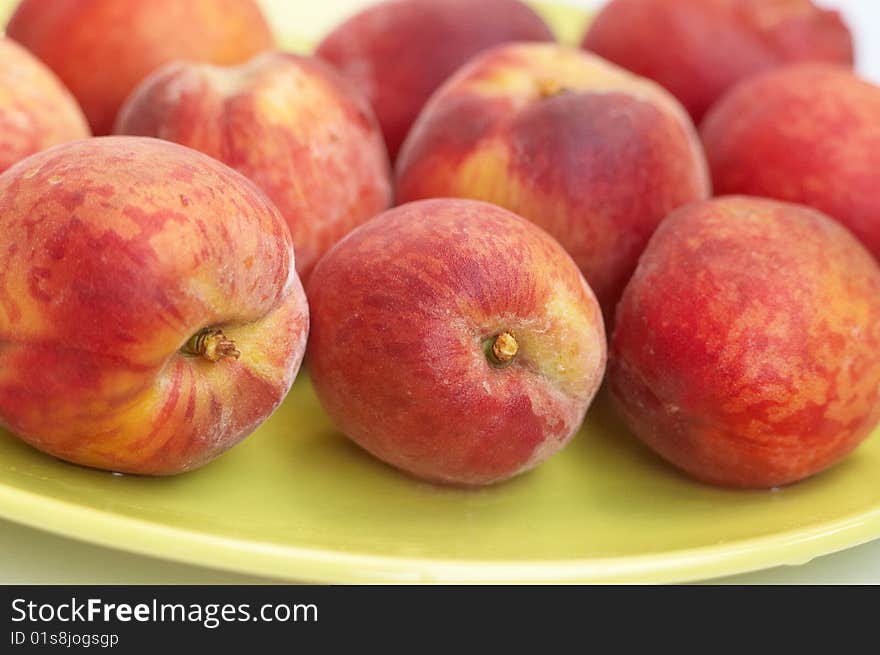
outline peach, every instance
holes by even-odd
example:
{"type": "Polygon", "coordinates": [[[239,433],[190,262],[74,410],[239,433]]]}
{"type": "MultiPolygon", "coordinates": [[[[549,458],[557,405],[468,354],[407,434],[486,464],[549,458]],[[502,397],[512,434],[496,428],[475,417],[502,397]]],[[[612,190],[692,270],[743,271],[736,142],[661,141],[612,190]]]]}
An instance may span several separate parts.
{"type": "Polygon", "coordinates": [[[279,53],[265,53],[240,66],[223,68],[204,64],[172,63],[149,76],[133,93],[119,113],[116,133],[158,137],[197,149],[233,167],[257,184],[273,200],[290,226],[296,251],[298,271],[305,283],[312,267],[329,247],[357,225],[391,206],[390,167],[380,131],[368,103],[351,89],[329,66],[315,59],[279,53]]]}
{"type": "Polygon", "coordinates": [[[880,164],[880,88],[861,79],[846,69],[829,65],[802,64],[776,70],[743,82],[723,98],[706,117],[701,132],[716,189],[720,193],[741,193],[801,203],[817,208],[846,225],[880,261],[880,197],[875,184],[880,164]]]}
{"type": "Polygon", "coordinates": [[[410,127],[424,104],[435,89],[458,68],[482,50],[508,41],[552,41],[553,36],[546,24],[529,8],[517,0],[482,0],[478,3],[468,0],[391,0],[370,7],[346,21],[325,37],[316,50],[317,55],[333,64],[356,85],[372,104],[378,116],[390,155],[393,160],[410,127]]]}
{"type": "Polygon", "coordinates": [[[655,452],[701,481],[737,487],[769,488],[794,482],[817,473],[842,460],[867,437],[880,418],[880,269],[866,250],[843,227],[820,213],[802,206],[762,199],[733,196],[690,205],[674,212],[656,231],[619,305],[609,361],[609,386],[619,410],[632,431],[655,452]]]}
{"type": "Polygon", "coordinates": [[[498,204],[536,223],[558,239],[576,261],[609,317],[653,230],[670,211],[685,203],[709,197],[708,171],[695,130],[683,108],[662,88],[579,50],[544,44],[517,44],[498,47],[478,57],[452,77],[428,103],[403,147],[395,170],[398,202],[445,196],[470,198],[498,204]]]}
{"type": "Polygon", "coordinates": [[[0,175],[0,423],[32,446],[70,462],[121,472],[165,475],[201,467],[246,436],[279,405],[297,373],[305,347],[309,312],[295,268],[291,238],[281,216],[267,198],[241,175],[201,153],[160,140],[130,137],[104,137],[63,144],[26,158],[0,175]]]}
{"type": "Polygon", "coordinates": [[[79,107],[71,95],[50,70],[27,51],[8,38],[0,36],[0,173],[24,157],[57,144],[90,136],[89,128],[79,107]]]}
{"type": "Polygon", "coordinates": [[[583,47],[619,65],[662,84],[682,102],[698,123],[712,104],[732,85],[755,74],[789,63],[801,61],[827,61],[851,66],[854,58],[851,33],[838,12],[818,7],[812,0],[611,0],[596,17],[583,39],[583,47]]]}
{"type": "Polygon", "coordinates": [[[51,0],[22,0],[7,25],[6,34],[24,45],[46,63],[73,93],[82,107],[95,134],[110,133],[117,110],[130,91],[148,74],[161,65],[177,59],[201,60],[219,64],[232,64],[244,61],[273,45],[272,34],[255,0],[51,0]]]}
{"type": "Polygon", "coordinates": [[[352,232],[318,263],[308,288],[313,317],[308,354],[311,375],[319,400],[339,429],[376,457],[418,477],[437,482],[476,485],[498,482],[534,467],[562,448],[578,429],[604,374],[606,349],[602,315],[593,294],[568,255],[549,235],[530,223],[496,206],[468,200],[442,199],[407,204],[388,211],[352,232]]]}

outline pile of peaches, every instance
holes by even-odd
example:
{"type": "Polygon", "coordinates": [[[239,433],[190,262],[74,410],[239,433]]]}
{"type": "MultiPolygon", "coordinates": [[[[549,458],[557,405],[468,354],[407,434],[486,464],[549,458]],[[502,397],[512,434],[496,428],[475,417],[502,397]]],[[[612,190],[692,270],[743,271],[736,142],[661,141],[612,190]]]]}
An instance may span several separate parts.
{"type": "Polygon", "coordinates": [[[559,45],[539,16],[519,0],[395,0],[373,5],[331,31],[310,57],[280,52],[254,0],[21,0],[0,44],[0,424],[32,446],[69,462],[123,473],[166,475],[201,467],[251,433],[284,400],[304,359],[320,402],[339,430],[380,459],[424,480],[461,485],[490,484],[527,471],[557,453],[576,434],[602,382],[631,432],[669,462],[705,483],[765,489],[801,480],[839,462],[871,434],[880,417],[880,91],[853,72],[853,40],[841,17],[806,0],[610,0],[594,18],[579,48],[559,45]]]}

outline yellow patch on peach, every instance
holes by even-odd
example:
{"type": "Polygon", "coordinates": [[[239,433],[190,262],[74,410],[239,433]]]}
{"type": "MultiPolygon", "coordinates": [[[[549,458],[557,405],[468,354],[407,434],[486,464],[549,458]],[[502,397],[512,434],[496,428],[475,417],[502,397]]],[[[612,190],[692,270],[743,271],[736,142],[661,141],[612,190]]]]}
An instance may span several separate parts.
{"type": "Polygon", "coordinates": [[[498,169],[505,170],[509,167],[510,158],[509,147],[500,139],[491,139],[476,144],[457,169],[445,166],[437,173],[442,176],[448,174],[456,196],[490,201],[494,198],[504,197],[517,191],[508,187],[508,183],[503,176],[498,176],[498,169]]]}
{"type": "Polygon", "coordinates": [[[0,270],[0,326],[4,326],[14,335],[16,341],[46,340],[55,334],[55,329],[47,317],[39,309],[41,304],[31,295],[26,273],[26,266],[18,259],[11,259],[10,264],[6,271],[0,270]]]}
{"type": "Polygon", "coordinates": [[[439,176],[448,175],[454,196],[481,200],[507,207],[516,207],[523,216],[541,216],[541,225],[552,234],[556,226],[564,224],[568,210],[565,200],[550,192],[544,192],[518,179],[520,173],[511,169],[511,153],[509,144],[503,138],[492,138],[477,143],[456,170],[447,169],[442,161],[437,162],[439,176]],[[498,171],[505,171],[506,175],[499,175],[498,171]]]}
{"type": "Polygon", "coordinates": [[[574,395],[585,386],[581,375],[584,370],[602,370],[604,366],[604,352],[598,350],[586,352],[580,347],[583,343],[578,335],[587,334],[602,326],[601,320],[594,316],[592,321],[583,313],[584,297],[576,297],[564,285],[555,288],[545,304],[545,314],[553,322],[542,331],[532,330],[516,337],[520,341],[521,351],[533,367],[549,380],[553,381],[566,394],[574,395]],[[554,338],[546,338],[551,333],[554,338]]]}
{"type": "MultiPolygon", "coordinates": [[[[260,92],[252,94],[255,120],[263,120],[268,124],[283,125],[296,135],[302,135],[318,127],[308,122],[303,122],[305,118],[314,115],[317,107],[321,107],[321,113],[328,112],[332,115],[341,116],[340,112],[326,106],[327,89],[306,79],[304,73],[289,68],[282,73],[276,73],[267,79],[260,81],[260,92]]],[[[271,147],[278,144],[267,143],[266,146],[271,147]]]]}
{"type": "MultiPolygon", "coordinates": [[[[285,374],[283,363],[278,359],[275,348],[267,348],[263,336],[256,334],[246,325],[229,325],[224,328],[224,333],[235,342],[241,352],[247,354],[247,369],[257,377],[272,384],[285,374]]],[[[267,328],[280,339],[289,338],[288,327],[291,321],[291,315],[299,314],[303,315],[307,314],[307,307],[304,302],[301,307],[292,308],[282,307],[275,310],[264,317],[263,321],[267,328]]]]}

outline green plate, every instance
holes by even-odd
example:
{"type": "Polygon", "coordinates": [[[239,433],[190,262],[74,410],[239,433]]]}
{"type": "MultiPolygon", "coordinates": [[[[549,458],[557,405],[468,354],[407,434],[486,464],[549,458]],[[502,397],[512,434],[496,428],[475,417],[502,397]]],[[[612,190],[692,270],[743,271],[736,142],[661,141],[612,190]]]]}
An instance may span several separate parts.
{"type": "MultiPolygon", "coordinates": [[[[287,580],[323,582],[419,581],[588,582],[661,582],[703,579],[784,564],[796,564],[880,536],[880,441],[876,435],[843,464],[804,483],[771,492],[742,492],[711,488],[688,480],[641,447],[616,420],[603,394],[594,405],[582,431],[566,450],[533,472],[505,484],[473,492],[418,483],[371,458],[336,432],[318,405],[306,376],[302,375],[282,407],[246,441],[204,469],[179,477],[160,479],[119,476],[69,465],[40,454],[0,431],[0,516],[77,539],[151,556],[287,580]]],[[[571,42],[583,27],[584,15],[546,7],[542,10],[571,42]]],[[[268,8],[277,25],[286,23],[284,11],[316,11],[313,3],[272,2],[268,8]]]]}
{"type": "Polygon", "coordinates": [[[533,472],[505,484],[476,491],[439,487],[413,480],[371,458],[336,432],[318,405],[307,377],[302,376],[281,408],[246,441],[204,469],[174,478],[138,478],[79,468],[38,453],[7,435],[0,436],[0,515],[22,523],[107,546],[190,563],[297,581],[344,582],[391,581],[623,581],[658,582],[702,579],[783,564],[794,564],[880,536],[880,439],[872,439],[843,464],[806,482],[773,492],[745,492],[716,489],[690,481],[640,446],[621,426],[601,395],[579,436],[560,454],[533,472]]]}

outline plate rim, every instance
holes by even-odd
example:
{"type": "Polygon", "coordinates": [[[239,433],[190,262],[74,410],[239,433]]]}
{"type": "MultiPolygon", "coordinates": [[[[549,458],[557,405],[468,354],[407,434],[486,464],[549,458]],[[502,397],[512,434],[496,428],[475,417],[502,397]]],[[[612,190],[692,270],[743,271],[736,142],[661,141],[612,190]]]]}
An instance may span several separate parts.
{"type": "Polygon", "coordinates": [[[632,556],[536,560],[497,560],[418,558],[360,553],[342,553],[329,548],[313,548],[226,537],[125,516],[28,491],[0,482],[0,517],[36,529],[104,547],[144,556],[230,572],[265,577],[267,585],[279,582],[313,584],[443,583],[448,584],[508,583],[525,584],[594,583],[661,584],[703,581],[785,565],[802,565],[816,557],[844,550],[880,537],[880,505],[813,526],[711,545],[632,556]]]}

